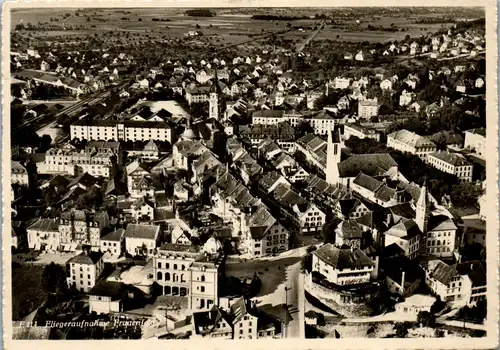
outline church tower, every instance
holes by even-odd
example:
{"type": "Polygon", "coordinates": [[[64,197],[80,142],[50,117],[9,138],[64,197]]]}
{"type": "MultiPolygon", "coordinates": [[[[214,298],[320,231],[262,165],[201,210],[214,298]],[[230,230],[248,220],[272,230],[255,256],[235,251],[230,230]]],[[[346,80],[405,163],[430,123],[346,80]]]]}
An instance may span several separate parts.
{"type": "Polygon", "coordinates": [[[333,130],[328,130],[327,150],[326,173],[326,179],[327,183],[334,185],[338,184],[340,180],[339,178],[338,165],[341,161],[341,151],[342,147],[340,133],[338,126],[334,126],[333,130]]]}
{"type": "Polygon", "coordinates": [[[220,103],[219,99],[222,94],[217,75],[217,67],[215,67],[215,71],[214,75],[213,84],[211,88],[210,87],[209,102],[209,118],[213,118],[218,121],[221,116],[220,113],[220,103]]]}
{"type": "Polygon", "coordinates": [[[427,191],[426,186],[425,180],[421,189],[419,197],[417,202],[416,209],[416,217],[415,221],[420,229],[424,234],[427,233],[428,225],[428,221],[430,213],[430,205],[427,191]]]}

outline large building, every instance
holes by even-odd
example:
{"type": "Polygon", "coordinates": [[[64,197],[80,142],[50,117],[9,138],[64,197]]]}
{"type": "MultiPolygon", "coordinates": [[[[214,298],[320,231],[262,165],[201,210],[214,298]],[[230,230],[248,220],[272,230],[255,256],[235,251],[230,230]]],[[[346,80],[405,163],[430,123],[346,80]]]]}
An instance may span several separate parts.
{"type": "Polygon", "coordinates": [[[102,230],[109,225],[109,216],[106,211],[98,212],[88,212],[81,210],[71,210],[61,214],[61,219],[59,224],[59,228],[61,244],[71,244],[75,243],[81,245],[86,245],[90,246],[92,250],[100,250],[100,241],[102,230]]]}
{"type": "Polygon", "coordinates": [[[73,287],[82,292],[88,293],[95,285],[101,274],[104,269],[103,252],[84,252],[72,258],[66,263],[67,273],[67,282],[69,287],[73,287]]]}
{"type": "Polygon", "coordinates": [[[67,144],[60,148],[54,148],[50,149],[46,152],[45,161],[47,172],[50,173],[77,175],[88,173],[93,176],[110,178],[111,173],[111,169],[114,161],[119,164],[122,160],[120,142],[90,141],[83,150],[77,149],[70,144],[67,144]]]}
{"type": "Polygon", "coordinates": [[[107,120],[89,120],[85,118],[78,121],[70,126],[70,139],[105,141],[147,141],[151,140],[160,141],[167,141],[171,144],[174,140],[174,131],[173,127],[164,122],[148,121],[139,121],[127,120],[123,121],[107,120]]]}
{"type": "Polygon", "coordinates": [[[442,171],[456,176],[460,182],[472,182],[473,164],[469,162],[462,156],[458,154],[453,153],[446,151],[438,151],[427,155],[427,162],[434,167],[442,171]]]}
{"type": "Polygon", "coordinates": [[[166,243],[158,249],[158,253],[153,257],[154,271],[154,279],[161,286],[163,295],[184,296],[188,297],[188,307],[193,310],[209,310],[215,305],[219,305],[219,279],[222,274],[224,263],[223,259],[220,253],[222,249],[222,245],[214,238],[210,238],[204,245],[203,250],[195,246],[166,243]]]}
{"type": "Polygon", "coordinates": [[[407,152],[417,156],[423,160],[426,160],[428,154],[432,153],[436,151],[436,146],[433,142],[428,139],[410,131],[403,129],[392,133],[387,136],[387,146],[396,150],[403,152],[407,152]]]}

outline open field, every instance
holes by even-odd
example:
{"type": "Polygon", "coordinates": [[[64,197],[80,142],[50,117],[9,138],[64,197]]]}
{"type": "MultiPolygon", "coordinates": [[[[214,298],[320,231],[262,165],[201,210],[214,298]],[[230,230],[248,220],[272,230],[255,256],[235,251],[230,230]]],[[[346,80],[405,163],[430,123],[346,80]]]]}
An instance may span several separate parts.
{"type": "Polygon", "coordinates": [[[21,267],[12,267],[12,320],[20,320],[37,308],[40,307],[47,297],[47,293],[42,287],[42,276],[44,265],[24,265],[21,267]]]}
{"type": "MultiPolygon", "coordinates": [[[[76,9],[22,9],[12,12],[12,27],[22,22],[34,24],[47,22],[51,25],[83,26],[82,30],[31,31],[32,35],[50,37],[60,35],[90,34],[110,32],[127,32],[131,35],[143,35],[152,38],[182,38],[189,30],[201,30],[205,36],[216,36],[211,41],[227,44],[243,41],[250,36],[269,32],[286,30],[288,26],[303,27],[304,31],[293,30],[285,35],[286,38],[299,41],[304,40],[312,33],[314,27],[322,21],[314,18],[289,21],[256,20],[251,18],[252,14],[263,13],[257,9],[241,9],[241,13],[237,13],[236,9],[218,9],[215,17],[192,17],[183,15],[186,9],[172,9],[144,8],[138,9],[115,10],[111,9],[89,9],[77,12],[76,9]],[[51,18],[58,18],[60,21],[50,22],[51,18]]],[[[327,24],[323,30],[318,34],[317,39],[330,39],[354,41],[382,41],[401,40],[407,35],[416,36],[438,30],[444,24],[415,24],[416,19],[420,18],[418,14],[407,17],[394,15],[389,15],[370,17],[361,13],[357,16],[339,17],[335,18],[335,9],[321,9],[321,13],[330,13],[337,23],[333,25],[327,24]],[[391,32],[370,30],[366,28],[368,24],[388,28],[393,25],[401,31],[391,32]],[[355,24],[359,20],[359,25],[355,24]]],[[[285,9],[272,9],[273,13],[280,15],[307,16],[313,16],[320,9],[297,9],[293,11],[285,9]]],[[[434,17],[444,17],[449,15],[444,9],[440,12],[433,14],[434,17]]]]}

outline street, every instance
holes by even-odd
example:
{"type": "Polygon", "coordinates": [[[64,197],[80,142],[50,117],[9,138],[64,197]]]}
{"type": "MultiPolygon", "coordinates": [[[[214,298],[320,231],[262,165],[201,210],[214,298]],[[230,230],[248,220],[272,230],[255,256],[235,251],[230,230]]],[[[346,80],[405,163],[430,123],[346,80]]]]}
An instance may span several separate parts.
{"type": "Polygon", "coordinates": [[[241,261],[238,259],[227,260],[226,271],[227,276],[248,277],[252,277],[255,271],[262,283],[261,289],[254,299],[258,305],[270,304],[274,306],[287,304],[288,310],[289,319],[284,319],[283,322],[288,325],[283,328],[283,336],[287,338],[305,338],[304,325],[304,310],[305,302],[303,284],[303,276],[300,272],[301,258],[305,253],[306,249],[306,247],[295,249],[281,256],[265,258],[255,260],[241,261]]]}

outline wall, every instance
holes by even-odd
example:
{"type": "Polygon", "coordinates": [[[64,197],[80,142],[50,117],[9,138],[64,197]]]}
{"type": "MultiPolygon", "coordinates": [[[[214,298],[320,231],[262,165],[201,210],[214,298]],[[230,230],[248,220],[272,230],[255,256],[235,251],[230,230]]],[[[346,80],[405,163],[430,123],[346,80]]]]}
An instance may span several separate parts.
{"type": "Polygon", "coordinates": [[[304,281],[304,289],[310,294],[326,306],[332,309],[342,315],[348,317],[354,317],[369,316],[374,310],[369,304],[371,300],[375,299],[378,295],[380,289],[376,289],[376,293],[370,295],[365,293],[359,295],[360,297],[364,297],[365,301],[358,303],[354,303],[346,304],[341,302],[341,298],[342,294],[340,292],[329,289],[313,282],[310,274],[306,274],[304,281]]]}

